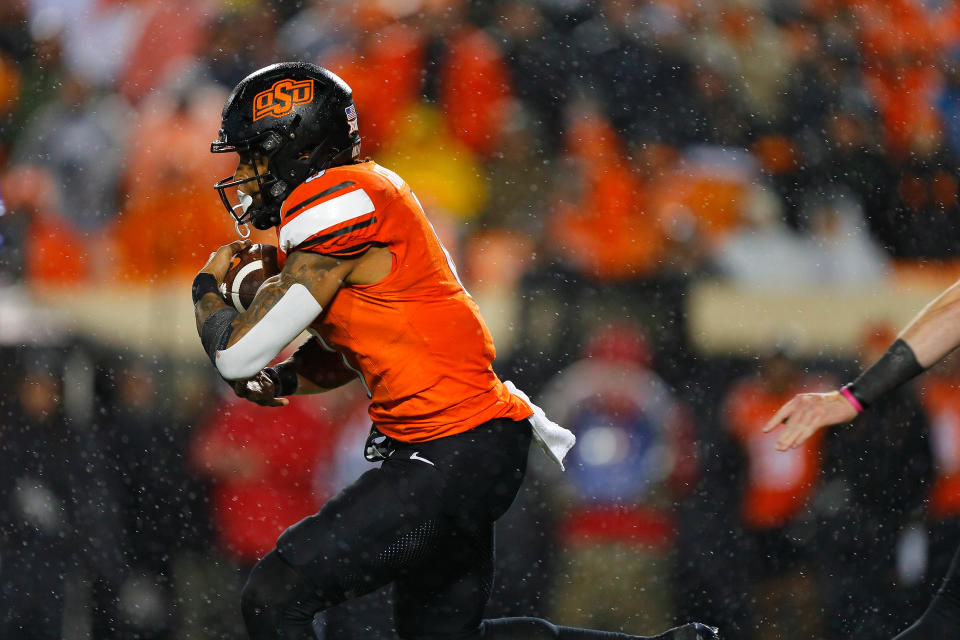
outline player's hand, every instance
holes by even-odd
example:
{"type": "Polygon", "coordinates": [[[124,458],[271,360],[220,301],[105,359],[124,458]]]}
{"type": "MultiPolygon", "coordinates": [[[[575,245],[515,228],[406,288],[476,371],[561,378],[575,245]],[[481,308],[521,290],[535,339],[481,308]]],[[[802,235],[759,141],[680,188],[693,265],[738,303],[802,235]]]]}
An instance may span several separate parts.
{"type": "Polygon", "coordinates": [[[250,239],[242,239],[229,243],[218,248],[215,252],[211,253],[207,262],[199,273],[208,273],[214,276],[219,284],[222,282],[229,267],[232,258],[236,252],[251,245],[250,239]]]}
{"type": "Polygon", "coordinates": [[[258,374],[246,380],[236,381],[232,385],[236,395],[240,397],[262,406],[274,407],[285,406],[289,404],[289,399],[281,397],[275,397],[276,388],[273,379],[264,371],[260,371],[258,374]]]}
{"type": "Polygon", "coordinates": [[[830,425],[848,422],[857,416],[857,410],[837,391],[826,393],[799,394],[780,408],[762,429],[766,433],[782,426],[782,430],[777,441],[776,448],[781,451],[798,447],[808,440],[817,430],[830,425]]]}

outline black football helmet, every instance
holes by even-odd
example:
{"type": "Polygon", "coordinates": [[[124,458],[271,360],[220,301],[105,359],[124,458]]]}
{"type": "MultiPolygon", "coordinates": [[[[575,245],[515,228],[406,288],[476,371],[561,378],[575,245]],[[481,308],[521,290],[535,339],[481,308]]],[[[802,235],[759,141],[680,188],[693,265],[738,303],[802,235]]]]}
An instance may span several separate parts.
{"type": "Polygon", "coordinates": [[[238,152],[242,162],[252,164],[254,175],[245,179],[225,178],[214,184],[224,205],[236,222],[238,233],[247,222],[262,230],[279,224],[281,205],[286,197],[312,174],[330,167],[348,163],[360,157],[360,142],[356,112],[350,87],[335,74],[319,66],[302,62],[289,62],[270,65],[251,74],[238,83],[224,105],[219,136],[210,146],[213,153],[238,152]],[[253,194],[243,192],[243,185],[255,181],[258,191],[253,194]],[[266,172],[259,170],[265,158],[266,172]]]}

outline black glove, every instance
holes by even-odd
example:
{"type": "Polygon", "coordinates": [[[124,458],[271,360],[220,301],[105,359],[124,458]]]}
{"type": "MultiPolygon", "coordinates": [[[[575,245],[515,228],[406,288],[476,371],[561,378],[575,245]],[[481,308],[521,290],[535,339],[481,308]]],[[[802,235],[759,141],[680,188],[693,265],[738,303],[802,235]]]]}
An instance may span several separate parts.
{"type": "Polygon", "coordinates": [[[232,386],[237,396],[262,406],[285,406],[290,402],[284,398],[277,397],[280,384],[280,379],[275,369],[269,367],[262,370],[249,379],[233,382],[232,386]]]}

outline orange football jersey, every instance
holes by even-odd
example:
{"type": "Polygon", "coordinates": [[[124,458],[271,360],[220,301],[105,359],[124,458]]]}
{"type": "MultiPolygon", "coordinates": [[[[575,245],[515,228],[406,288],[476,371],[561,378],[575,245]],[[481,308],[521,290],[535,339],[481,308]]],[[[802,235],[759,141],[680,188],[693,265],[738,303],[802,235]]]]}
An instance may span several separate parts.
{"type": "Polygon", "coordinates": [[[393,256],[392,272],[376,284],[344,286],[310,328],[326,347],[340,352],[346,364],[358,372],[371,400],[370,417],[382,433],[402,441],[421,442],[466,431],[492,419],[504,417],[520,420],[533,414],[529,405],[509,393],[493,371],[494,344],[477,306],[462,286],[454,266],[410,188],[396,173],[370,162],[335,167],[314,175],[292,192],[283,205],[278,233],[281,252],[308,251],[339,257],[356,257],[372,246],[388,247],[393,256]]]}

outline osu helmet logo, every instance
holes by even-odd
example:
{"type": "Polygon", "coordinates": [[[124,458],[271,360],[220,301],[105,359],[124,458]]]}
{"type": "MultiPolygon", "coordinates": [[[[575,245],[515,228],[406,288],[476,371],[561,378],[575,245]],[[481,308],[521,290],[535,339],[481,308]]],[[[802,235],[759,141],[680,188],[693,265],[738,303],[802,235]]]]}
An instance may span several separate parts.
{"type": "Polygon", "coordinates": [[[309,103],[313,98],[314,91],[312,78],[299,81],[290,79],[283,79],[276,82],[269,88],[255,95],[253,101],[253,120],[256,121],[266,116],[279,117],[289,114],[295,105],[309,103]]]}

